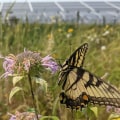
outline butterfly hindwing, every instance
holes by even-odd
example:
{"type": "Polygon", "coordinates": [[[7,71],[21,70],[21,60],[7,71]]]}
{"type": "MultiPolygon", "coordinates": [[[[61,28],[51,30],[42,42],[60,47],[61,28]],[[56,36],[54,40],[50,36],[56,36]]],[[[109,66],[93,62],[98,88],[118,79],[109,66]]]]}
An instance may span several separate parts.
{"type": "Polygon", "coordinates": [[[65,99],[64,102],[68,107],[75,108],[84,107],[89,103],[97,104],[102,105],[109,105],[113,106],[120,107],[120,92],[117,91],[116,88],[113,87],[107,83],[98,78],[89,72],[83,69],[74,68],[69,74],[67,78],[67,81],[63,89],[64,89],[63,97],[62,102],[64,98],[65,99]]]}

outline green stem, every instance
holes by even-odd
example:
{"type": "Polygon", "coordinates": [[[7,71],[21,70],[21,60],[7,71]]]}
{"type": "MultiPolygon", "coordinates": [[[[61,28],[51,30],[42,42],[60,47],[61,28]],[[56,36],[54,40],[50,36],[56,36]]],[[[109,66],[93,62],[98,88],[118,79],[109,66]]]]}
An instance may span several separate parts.
{"type": "Polygon", "coordinates": [[[28,78],[30,86],[31,93],[32,95],[33,105],[35,109],[35,112],[37,120],[39,120],[38,116],[37,107],[36,106],[34,94],[32,86],[32,82],[30,74],[28,72],[28,78]]]}

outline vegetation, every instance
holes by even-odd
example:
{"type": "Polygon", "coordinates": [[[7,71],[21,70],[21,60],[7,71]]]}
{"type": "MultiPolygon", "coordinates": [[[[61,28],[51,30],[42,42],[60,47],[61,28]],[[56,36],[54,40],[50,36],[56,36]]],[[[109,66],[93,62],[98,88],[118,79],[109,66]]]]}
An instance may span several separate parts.
{"type": "MultiPolygon", "coordinates": [[[[101,77],[107,74],[105,81],[109,82],[114,85],[120,89],[120,30],[120,24],[114,25],[91,25],[63,23],[59,23],[43,24],[35,23],[31,24],[18,22],[17,24],[13,25],[4,24],[0,23],[0,52],[1,56],[5,56],[11,53],[16,55],[22,52],[26,49],[39,52],[43,57],[50,54],[51,56],[55,58],[58,63],[62,63],[75,49],[85,42],[88,42],[89,46],[89,50],[88,50],[84,64],[85,69],[86,69],[100,77],[101,77]]],[[[47,92],[41,88],[41,85],[36,84],[32,81],[38,113],[44,117],[43,119],[49,119],[58,120],[56,119],[65,120],[74,120],[72,119],[79,120],[77,119],[86,120],[90,119],[93,120],[119,120],[120,116],[112,112],[107,112],[106,107],[102,106],[102,107],[96,106],[98,107],[92,107],[85,109],[81,112],[82,111],[72,111],[68,109],[63,105],[60,105],[59,100],[59,95],[61,88],[57,85],[58,79],[58,74],[59,72],[53,75],[48,71],[42,71],[42,78],[47,81],[48,86],[47,88],[47,92]]],[[[11,104],[9,101],[9,96],[11,91],[14,86],[13,84],[13,80],[10,76],[8,79],[0,79],[0,119],[7,120],[11,117],[7,113],[16,114],[16,111],[23,112],[30,112],[34,111],[34,107],[32,103],[32,98],[27,79],[24,79],[18,82],[17,81],[17,85],[22,87],[25,91],[24,92],[18,91],[13,97],[12,95],[11,104]]],[[[2,65],[3,60],[1,58],[0,65],[1,76],[4,72],[2,65]]]]}

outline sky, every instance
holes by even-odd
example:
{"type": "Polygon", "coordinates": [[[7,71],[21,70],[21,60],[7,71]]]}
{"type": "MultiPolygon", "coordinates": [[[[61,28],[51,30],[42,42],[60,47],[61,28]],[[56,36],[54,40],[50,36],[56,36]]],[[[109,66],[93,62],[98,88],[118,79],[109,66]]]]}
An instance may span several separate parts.
{"type": "Polygon", "coordinates": [[[21,2],[30,1],[35,2],[36,1],[45,2],[43,1],[47,2],[48,1],[48,2],[55,1],[74,1],[72,2],[79,1],[97,1],[95,2],[100,1],[120,1],[120,0],[4,0],[0,0],[0,2],[11,2],[15,1],[18,2],[16,1],[21,2]]]}

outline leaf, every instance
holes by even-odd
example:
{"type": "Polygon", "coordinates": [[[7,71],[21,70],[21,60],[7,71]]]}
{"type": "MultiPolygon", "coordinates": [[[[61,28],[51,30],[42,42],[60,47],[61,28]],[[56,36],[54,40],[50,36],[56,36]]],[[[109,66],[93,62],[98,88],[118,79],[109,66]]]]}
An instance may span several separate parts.
{"type": "Polygon", "coordinates": [[[110,120],[120,120],[120,114],[114,113],[116,114],[110,114],[109,118],[107,119],[110,120]]]}
{"type": "Polygon", "coordinates": [[[59,118],[55,116],[44,116],[39,119],[41,120],[49,120],[47,119],[54,120],[59,120],[59,118]]]}
{"type": "Polygon", "coordinates": [[[92,110],[95,116],[98,117],[98,108],[96,107],[90,107],[89,106],[90,110],[92,110]]]}
{"type": "Polygon", "coordinates": [[[47,92],[47,88],[48,86],[47,81],[44,80],[44,79],[36,77],[34,77],[34,78],[36,82],[36,83],[40,84],[42,89],[46,92],[47,92]]]}
{"type": "Polygon", "coordinates": [[[53,106],[52,115],[55,115],[57,111],[56,112],[57,106],[57,104],[59,100],[59,95],[55,100],[53,106]]]}
{"type": "Polygon", "coordinates": [[[12,98],[18,91],[23,90],[21,87],[14,87],[11,91],[9,97],[9,101],[11,104],[11,100],[12,98]]]}
{"type": "Polygon", "coordinates": [[[15,87],[16,83],[17,83],[24,78],[22,77],[24,76],[14,76],[13,79],[13,84],[15,87]]]}
{"type": "Polygon", "coordinates": [[[82,112],[84,113],[85,117],[89,117],[91,120],[97,118],[98,118],[98,108],[96,107],[89,106],[85,108],[84,108],[82,112]]]}

